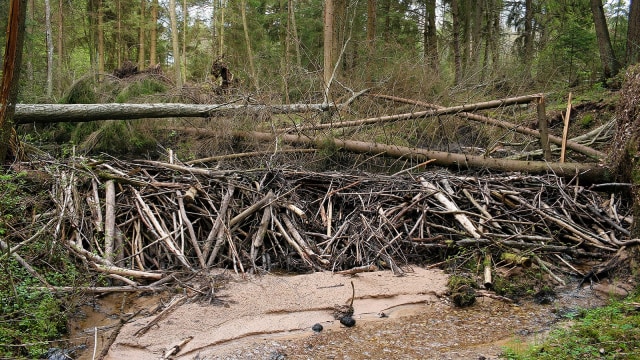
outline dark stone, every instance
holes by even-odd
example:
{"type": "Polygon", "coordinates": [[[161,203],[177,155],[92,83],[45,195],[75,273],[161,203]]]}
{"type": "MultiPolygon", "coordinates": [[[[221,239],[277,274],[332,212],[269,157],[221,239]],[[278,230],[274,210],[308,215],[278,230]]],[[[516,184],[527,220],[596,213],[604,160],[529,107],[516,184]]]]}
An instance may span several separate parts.
{"type": "Polygon", "coordinates": [[[321,332],[323,330],[323,326],[321,324],[317,323],[312,326],[312,330],[315,332],[321,332]]]}
{"type": "Polygon", "coordinates": [[[351,327],[355,326],[356,322],[354,318],[350,316],[345,316],[340,319],[340,323],[345,326],[347,327],[351,327]]]}

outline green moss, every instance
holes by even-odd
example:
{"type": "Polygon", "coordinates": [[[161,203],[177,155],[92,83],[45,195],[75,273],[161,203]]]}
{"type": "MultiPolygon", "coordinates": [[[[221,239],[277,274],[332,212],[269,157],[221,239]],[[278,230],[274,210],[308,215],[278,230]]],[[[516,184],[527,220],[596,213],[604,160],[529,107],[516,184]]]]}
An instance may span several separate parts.
{"type": "Polygon", "coordinates": [[[530,346],[520,350],[513,347],[505,349],[504,358],[516,360],[543,359],[575,359],[579,358],[592,359],[638,359],[640,351],[640,312],[637,307],[640,297],[637,292],[632,298],[622,302],[613,302],[608,306],[601,308],[580,311],[571,319],[575,322],[570,328],[554,330],[543,343],[530,346]]]}
{"type": "Polygon", "coordinates": [[[477,284],[471,277],[467,276],[456,275],[452,275],[448,281],[448,287],[450,291],[450,297],[453,302],[456,306],[463,307],[471,306],[475,303],[476,299],[475,289],[477,288],[477,284]]]}
{"type": "Polygon", "coordinates": [[[124,103],[141,96],[150,95],[166,91],[166,86],[162,83],[148,78],[141,81],[137,81],[132,83],[117,94],[114,102],[120,103],[124,103]]]}

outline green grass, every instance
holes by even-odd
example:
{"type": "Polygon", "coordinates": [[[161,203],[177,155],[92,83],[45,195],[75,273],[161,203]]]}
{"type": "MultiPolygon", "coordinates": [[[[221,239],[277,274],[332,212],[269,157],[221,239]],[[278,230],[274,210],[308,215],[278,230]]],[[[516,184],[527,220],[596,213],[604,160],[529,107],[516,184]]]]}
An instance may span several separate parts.
{"type": "Polygon", "coordinates": [[[541,343],[523,348],[519,346],[511,346],[505,349],[504,358],[515,360],[548,359],[640,359],[640,310],[637,306],[640,299],[640,290],[635,295],[624,301],[616,301],[605,307],[588,310],[582,310],[570,317],[573,323],[570,327],[553,330],[548,337],[541,343]]]}

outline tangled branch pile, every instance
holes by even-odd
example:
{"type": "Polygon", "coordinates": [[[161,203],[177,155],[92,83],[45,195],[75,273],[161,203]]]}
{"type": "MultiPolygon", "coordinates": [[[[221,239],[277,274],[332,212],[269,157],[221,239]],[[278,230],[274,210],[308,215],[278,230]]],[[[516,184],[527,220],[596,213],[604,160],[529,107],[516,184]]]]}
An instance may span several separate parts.
{"type": "Polygon", "coordinates": [[[288,169],[229,171],[151,161],[98,161],[75,159],[66,165],[42,166],[56,178],[51,194],[57,206],[57,225],[48,229],[93,269],[132,285],[147,280],[159,280],[174,271],[195,271],[212,267],[232,268],[239,272],[284,269],[292,271],[373,269],[383,266],[401,273],[400,265],[442,260],[464,248],[479,249],[489,247],[494,254],[507,253],[529,258],[563,272],[577,274],[571,263],[585,257],[607,259],[625,244],[631,217],[623,197],[594,191],[553,176],[505,175],[457,175],[441,170],[391,176],[366,174],[320,173],[288,169]]]}

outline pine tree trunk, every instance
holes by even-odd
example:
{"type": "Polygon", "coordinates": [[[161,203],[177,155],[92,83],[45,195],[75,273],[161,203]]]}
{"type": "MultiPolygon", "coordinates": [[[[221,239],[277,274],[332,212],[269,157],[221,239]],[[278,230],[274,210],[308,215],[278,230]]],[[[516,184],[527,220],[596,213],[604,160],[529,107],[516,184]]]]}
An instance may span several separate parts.
{"type": "Polygon", "coordinates": [[[8,25],[6,31],[6,44],[4,50],[2,77],[0,86],[0,104],[6,104],[0,107],[0,164],[4,164],[11,149],[11,143],[17,146],[15,142],[14,121],[14,113],[18,93],[20,72],[25,30],[26,10],[27,0],[10,0],[8,25]]]}
{"type": "Polygon", "coordinates": [[[257,74],[255,70],[252,51],[247,19],[246,14],[246,0],[241,0],[240,7],[245,39],[247,55],[249,63],[250,71],[255,88],[259,90],[259,83],[257,74]]]}
{"type": "Polygon", "coordinates": [[[627,65],[631,65],[640,62],[640,0],[632,0],[630,6],[628,21],[628,25],[626,49],[626,57],[627,65]]]}
{"type": "Polygon", "coordinates": [[[323,53],[324,59],[323,63],[324,99],[325,104],[329,102],[329,92],[333,69],[334,60],[332,56],[333,55],[334,27],[334,5],[333,0],[325,0],[324,19],[324,24],[323,35],[324,40],[323,47],[323,53]]]}
{"type": "Polygon", "coordinates": [[[145,69],[145,39],[146,21],[145,17],[146,9],[146,0],[140,0],[140,7],[139,30],[139,41],[138,64],[138,69],[145,69]]]}
{"type": "MultiPolygon", "coordinates": [[[[64,50],[64,32],[63,19],[64,21],[63,12],[63,0],[59,0],[58,5],[58,33],[57,40],[58,48],[58,58],[57,67],[59,72],[61,72],[63,68],[64,50]]],[[[63,88],[63,78],[62,74],[58,74],[57,79],[57,92],[61,92],[63,88]]]]}
{"type": "Polygon", "coordinates": [[[459,6],[459,0],[451,0],[452,26],[454,67],[454,78],[455,84],[460,84],[462,77],[462,64],[460,44],[460,30],[461,24],[459,6]]]}
{"type": "Polygon", "coordinates": [[[436,16],[435,12],[436,8],[436,0],[427,0],[425,3],[425,15],[424,38],[424,56],[428,66],[436,72],[439,68],[439,58],[437,41],[436,16]]]}
{"type": "Polygon", "coordinates": [[[51,98],[53,89],[53,42],[52,35],[51,12],[51,7],[50,0],[45,0],[45,31],[46,43],[47,65],[46,92],[47,98],[51,98]]]}
{"type": "Polygon", "coordinates": [[[151,17],[150,42],[150,46],[149,63],[150,67],[155,66],[157,61],[157,32],[158,10],[158,0],[153,0],[151,7],[151,17]]]}
{"type": "Polygon", "coordinates": [[[614,54],[606,21],[603,5],[601,0],[590,0],[591,9],[593,14],[597,40],[600,56],[603,68],[603,74],[605,79],[615,76],[619,70],[619,64],[614,54]]]}
{"type": "Polygon", "coordinates": [[[104,13],[103,6],[103,0],[98,0],[97,7],[98,7],[97,11],[97,15],[98,29],[97,27],[98,35],[98,44],[97,48],[98,52],[97,56],[98,58],[98,72],[100,75],[100,80],[102,79],[102,75],[105,70],[105,60],[104,55],[105,57],[104,46],[104,26],[103,11],[104,13]]]}
{"type": "Polygon", "coordinates": [[[169,8],[171,28],[171,32],[173,56],[173,62],[176,85],[178,88],[182,88],[181,63],[181,59],[179,43],[178,31],[177,27],[176,4],[176,0],[170,0],[170,4],[169,8]]]}

